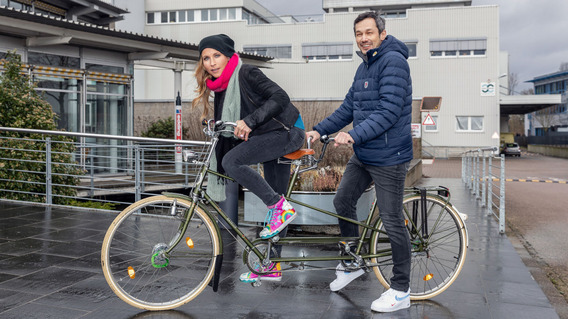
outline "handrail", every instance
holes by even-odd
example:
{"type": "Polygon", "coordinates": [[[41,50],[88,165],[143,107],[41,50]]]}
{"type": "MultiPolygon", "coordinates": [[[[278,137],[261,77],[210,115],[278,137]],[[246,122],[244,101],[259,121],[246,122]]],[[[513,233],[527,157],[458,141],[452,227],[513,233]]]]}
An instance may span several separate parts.
{"type": "Polygon", "coordinates": [[[112,139],[145,142],[170,143],[172,144],[195,145],[207,145],[211,142],[201,141],[189,141],[169,139],[156,138],[138,137],[129,136],[111,135],[103,134],[87,133],[83,133],[60,131],[47,130],[31,129],[23,128],[1,127],[0,125],[0,131],[4,131],[24,133],[42,134],[51,135],[58,135],[80,137],[88,137],[106,139],[112,139]]]}
{"type": "Polygon", "coordinates": [[[488,147],[474,150],[470,150],[462,153],[462,180],[475,196],[482,201],[482,206],[486,207],[488,215],[493,215],[499,220],[499,231],[502,235],[505,231],[505,159],[503,155],[494,157],[493,153],[499,149],[495,147],[488,147]],[[501,164],[497,166],[492,163],[493,159],[499,160],[501,164]],[[498,176],[494,176],[492,168],[499,170],[498,176]],[[493,212],[495,207],[498,213],[493,212]],[[498,192],[494,192],[494,187],[498,192]],[[481,164],[479,159],[482,158],[481,164]],[[498,184],[493,182],[499,182],[498,184]]]}

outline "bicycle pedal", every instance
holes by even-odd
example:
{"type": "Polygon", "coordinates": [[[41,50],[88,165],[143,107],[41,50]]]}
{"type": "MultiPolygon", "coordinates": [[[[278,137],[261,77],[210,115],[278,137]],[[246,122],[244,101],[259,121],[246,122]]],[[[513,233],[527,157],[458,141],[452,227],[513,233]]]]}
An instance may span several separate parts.
{"type": "Polygon", "coordinates": [[[270,241],[273,243],[277,243],[280,239],[280,236],[278,235],[276,235],[268,239],[270,241]]]}

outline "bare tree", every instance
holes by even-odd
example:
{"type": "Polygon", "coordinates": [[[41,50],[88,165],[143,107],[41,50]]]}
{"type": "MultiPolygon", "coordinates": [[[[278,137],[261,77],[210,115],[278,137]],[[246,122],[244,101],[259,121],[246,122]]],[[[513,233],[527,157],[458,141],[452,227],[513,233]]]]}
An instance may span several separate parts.
{"type": "Polygon", "coordinates": [[[509,73],[508,76],[508,95],[514,95],[516,87],[517,87],[519,81],[518,78],[518,74],[516,73],[509,73]]]}
{"type": "Polygon", "coordinates": [[[559,71],[568,71],[568,62],[562,62],[560,65],[559,71]]]}
{"type": "Polygon", "coordinates": [[[534,113],[534,119],[541,125],[545,132],[549,132],[548,131],[553,125],[558,124],[558,113],[556,107],[552,106],[554,107],[549,107],[538,111],[534,113]]]}
{"type": "Polygon", "coordinates": [[[534,88],[528,88],[530,89],[525,89],[520,92],[521,95],[534,95],[534,88]]]}

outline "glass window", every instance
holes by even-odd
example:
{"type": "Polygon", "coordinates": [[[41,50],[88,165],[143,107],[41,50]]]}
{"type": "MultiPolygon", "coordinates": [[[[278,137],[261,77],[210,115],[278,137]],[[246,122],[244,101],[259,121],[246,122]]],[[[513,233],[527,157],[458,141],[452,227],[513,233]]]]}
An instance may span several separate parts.
{"type": "Polygon", "coordinates": [[[449,40],[445,39],[435,40],[430,40],[430,46],[431,56],[443,56],[454,57],[458,56],[485,55],[487,47],[487,38],[474,38],[472,39],[453,39],[449,40]],[[440,52],[444,54],[440,54],[440,52]]]}
{"type": "Polygon", "coordinates": [[[219,20],[223,21],[226,20],[227,20],[227,14],[228,9],[226,8],[221,8],[223,9],[219,9],[219,20]]]}
{"type": "Polygon", "coordinates": [[[173,11],[171,12],[169,12],[169,21],[170,23],[174,23],[178,20],[176,20],[177,12],[173,11]]]}
{"type": "Polygon", "coordinates": [[[123,74],[124,72],[124,67],[112,66],[98,64],[86,63],[85,68],[88,71],[102,72],[106,73],[123,74]]]}
{"type": "Polygon", "coordinates": [[[42,53],[34,52],[28,52],[28,64],[50,66],[55,66],[73,68],[77,69],[80,68],[80,58],[71,57],[51,54],[42,53]]]}
{"type": "Polygon", "coordinates": [[[460,131],[464,131],[468,130],[468,117],[460,116],[458,116],[456,117],[457,121],[457,130],[460,131]]]}
{"type": "Polygon", "coordinates": [[[147,22],[148,24],[152,24],[155,23],[154,20],[155,15],[154,12],[150,12],[148,13],[147,14],[147,22]]]}
{"type": "Polygon", "coordinates": [[[209,10],[205,9],[202,9],[201,12],[201,21],[208,21],[209,15],[209,10]]]}
{"type": "Polygon", "coordinates": [[[186,11],[187,13],[187,21],[190,22],[195,21],[194,18],[194,10],[188,10],[186,11]]]}
{"type": "Polygon", "coordinates": [[[168,12],[161,12],[161,23],[167,23],[168,21],[168,12]]]}
{"type": "Polygon", "coordinates": [[[302,57],[305,59],[311,60],[310,56],[311,57],[316,60],[340,59],[351,59],[352,57],[353,43],[331,43],[329,44],[302,44],[302,57]]]}
{"type": "Polygon", "coordinates": [[[482,131],[483,129],[483,117],[477,116],[473,117],[470,117],[471,121],[471,130],[476,131],[482,131]]]}
{"type": "Polygon", "coordinates": [[[256,54],[265,56],[269,56],[277,58],[291,58],[291,45],[278,45],[274,46],[246,46],[242,49],[247,53],[256,54]]]}
{"type": "Polygon", "coordinates": [[[417,43],[405,43],[409,51],[409,57],[416,57],[417,55],[417,51],[416,53],[417,47],[417,43]]]}
{"type": "Polygon", "coordinates": [[[209,12],[210,17],[209,18],[210,21],[217,21],[217,9],[210,9],[209,12]]]}
{"type": "Polygon", "coordinates": [[[456,116],[457,124],[457,131],[483,131],[483,116],[456,116]]]}
{"type": "Polygon", "coordinates": [[[80,123],[79,108],[81,95],[79,89],[78,80],[73,80],[75,85],[71,85],[67,86],[67,89],[76,89],[73,91],[47,90],[37,90],[40,95],[50,104],[53,110],[57,115],[56,122],[58,129],[63,129],[70,132],[80,132],[80,123]]]}
{"type": "Polygon", "coordinates": [[[178,14],[178,21],[181,22],[185,22],[186,20],[186,11],[179,11],[178,14]]]}
{"type": "Polygon", "coordinates": [[[229,8],[228,11],[229,16],[228,14],[229,21],[230,20],[236,20],[236,8],[229,8]]]}

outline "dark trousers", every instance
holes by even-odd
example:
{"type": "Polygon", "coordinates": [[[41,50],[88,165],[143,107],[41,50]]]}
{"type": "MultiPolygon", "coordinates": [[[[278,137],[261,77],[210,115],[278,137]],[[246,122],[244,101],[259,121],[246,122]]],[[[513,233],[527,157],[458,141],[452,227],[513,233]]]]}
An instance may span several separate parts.
{"type": "MultiPolygon", "coordinates": [[[[301,148],[304,142],[305,136],[304,130],[294,127],[290,131],[280,130],[269,132],[265,134],[250,137],[248,141],[241,143],[226,154],[223,158],[222,165],[228,175],[233,178],[240,184],[256,195],[268,206],[276,204],[280,199],[281,195],[286,194],[290,176],[290,164],[278,164],[278,158],[295,151],[301,148]],[[264,178],[254,169],[249,166],[258,163],[263,163],[264,178]]],[[[279,236],[285,237],[287,232],[287,227],[279,233],[279,236]]],[[[279,256],[282,248],[279,244],[275,246],[279,256]]]]}
{"type": "MultiPolygon", "coordinates": [[[[409,162],[391,166],[380,167],[362,164],[354,154],[347,165],[333,202],[335,208],[339,215],[357,220],[356,209],[357,201],[370,184],[374,182],[379,213],[391,243],[393,266],[393,276],[391,280],[391,288],[400,291],[407,291],[409,287],[411,259],[411,249],[409,236],[405,226],[402,205],[405,179],[409,166],[409,162]]],[[[359,236],[358,226],[339,219],[341,235],[345,237],[355,237],[359,236]]]]}

